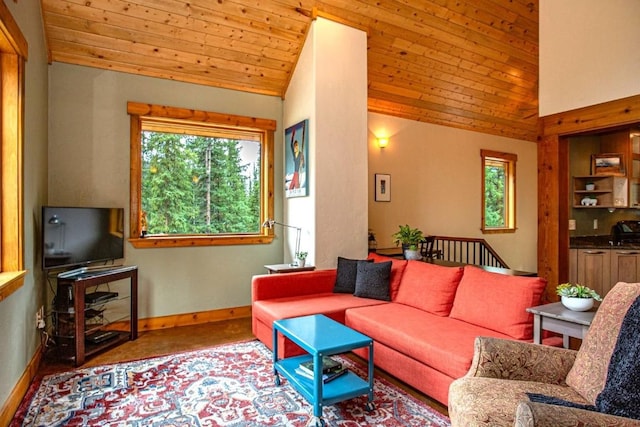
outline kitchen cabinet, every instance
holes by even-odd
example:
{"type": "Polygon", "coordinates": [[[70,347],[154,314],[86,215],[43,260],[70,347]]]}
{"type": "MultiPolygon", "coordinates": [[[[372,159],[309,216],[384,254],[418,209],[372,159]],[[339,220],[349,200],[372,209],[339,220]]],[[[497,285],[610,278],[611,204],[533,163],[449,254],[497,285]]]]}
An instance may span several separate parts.
{"type": "Polygon", "coordinates": [[[628,187],[629,201],[628,206],[634,208],[640,208],[640,134],[636,128],[627,128],[603,134],[601,138],[600,148],[601,152],[610,153],[621,153],[624,157],[626,175],[629,179],[628,187]]]}
{"type": "Polygon", "coordinates": [[[603,296],[612,288],[611,277],[611,249],[577,249],[577,283],[587,286],[596,291],[599,295],[603,296]]]}
{"type": "Polygon", "coordinates": [[[628,207],[628,181],[627,177],[602,175],[590,175],[588,176],[578,176],[574,177],[573,197],[573,204],[574,208],[617,208],[628,207]],[[585,197],[598,200],[595,204],[584,205],[582,202],[585,197]],[[592,184],[596,188],[587,190],[587,186],[592,184]]]}
{"type": "Polygon", "coordinates": [[[621,281],[631,283],[637,283],[640,278],[640,250],[611,249],[611,285],[621,281]]]}
{"type": "Polygon", "coordinates": [[[627,249],[621,248],[605,249],[595,248],[593,249],[570,249],[569,258],[569,282],[588,286],[604,297],[615,284],[621,281],[631,283],[636,283],[640,281],[640,249],[627,249]]]}

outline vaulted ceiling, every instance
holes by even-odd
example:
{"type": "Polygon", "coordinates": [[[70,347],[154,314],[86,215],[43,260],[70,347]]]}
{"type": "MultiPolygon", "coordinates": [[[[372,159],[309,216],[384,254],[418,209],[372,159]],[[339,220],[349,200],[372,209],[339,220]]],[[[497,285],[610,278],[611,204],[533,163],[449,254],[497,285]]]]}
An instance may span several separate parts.
{"type": "Polygon", "coordinates": [[[313,18],[321,16],[365,30],[368,35],[368,107],[370,111],[426,122],[526,140],[536,141],[538,110],[538,0],[137,0],[41,0],[50,60],[269,95],[283,96],[313,18]]]}

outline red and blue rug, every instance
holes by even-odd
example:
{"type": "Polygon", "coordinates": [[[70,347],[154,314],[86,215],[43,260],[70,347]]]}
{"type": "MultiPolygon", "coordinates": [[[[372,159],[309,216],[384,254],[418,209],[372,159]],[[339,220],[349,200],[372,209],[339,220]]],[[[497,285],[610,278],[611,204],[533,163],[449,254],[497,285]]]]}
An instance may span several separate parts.
{"type": "MultiPolygon", "coordinates": [[[[222,426],[245,427],[270,426],[306,426],[314,424],[313,409],[284,379],[281,386],[275,386],[272,368],[272,353],[257,340],[166,356],[109,365],[80,369],[43,377],[33,383],[10,426],[148,426],[161,427],[222,426]]],[[[450,426],[449,419],[382,378],[375,378],[375,411],[365,411],[366,395],[324,408],[323,417],[327,426],[450,426]]],[[[343,364],[362,377],[366,379],[366,368],[348,358],[338,357],[343,364]]]]}

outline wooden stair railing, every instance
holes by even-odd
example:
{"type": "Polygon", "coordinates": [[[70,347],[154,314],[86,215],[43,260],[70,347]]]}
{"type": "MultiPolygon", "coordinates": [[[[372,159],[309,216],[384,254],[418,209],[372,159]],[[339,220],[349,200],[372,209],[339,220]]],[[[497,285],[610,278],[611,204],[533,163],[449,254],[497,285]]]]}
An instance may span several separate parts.
{"type": "Polygon", "coordinates": [[[458,262],[468,264],[480,265],[504,268],[510,268],[506,263],[484,239],[456,237],[442,236],[435,236],[435,240],[433,249],[441,254],[441,258],[448,261],[458,262]]]}

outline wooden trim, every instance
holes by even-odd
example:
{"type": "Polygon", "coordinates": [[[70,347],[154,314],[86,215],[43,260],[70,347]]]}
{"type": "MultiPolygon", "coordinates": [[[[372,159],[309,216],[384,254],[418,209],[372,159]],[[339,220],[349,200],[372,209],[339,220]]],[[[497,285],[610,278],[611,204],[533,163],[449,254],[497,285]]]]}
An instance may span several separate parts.
{"type": "Polygon", "coordinates": [[[244,131],[253,133],[256,139],[261,141],[261,221],[273,217],[274,191],[274,161],[275,130],[278,124],[275,120],[241,116],[157,105],[127,102],[127,111],[130,116],[130,227],[129,242],[136,248],[158,248],[252,244],[264,244],[273,242],[273,231],[261,228],[257,233],[218,235],[150,235],[143,238],[140,227],[142,178],[141,163],[141,136],[146,120],[152,121],[157,120],[159,125],[165,121],[170,126],[178,126],[182,123],[202,126],[213,125],[237,130],[238,135],[244,131]]]}
{"type": "Polygon", "coordinates": [[[274,120],[219,113],[202,111],[190,109],[132,102],[127,102],[127,113],[133,116],[145,116],[165,118],[217,124],[238,127],[245,127],[255,129],[268,130],[275,131],[278,123],[274,120]]]}
{"type": "Polygon", "coordinates": [[[25,396],[32,381],[35,377],[38,371],[42,358],[42,347],[39,346],[34,355],[16,384],[12,390],[4,405],[0,411],[0,426],[8,426],[12,420],[24,397],[25,396]]]}
{"type": "Polygon", "coordinates": [[[570,136],[583,134],[640,123],[640,95],[621,99],[547,116],[540,119],[540,133],[538,150],[538,274],[547,280],[547,295],[553,295],[556,285],[569,280],[569,233],[568,229],[569,209],[569,145],[568,140],[570,136]]]}
{"type": "Polygon", "coordinates": [[[13,18],[9,10],[4,2],[0,2],[0,31],[4,37],[0,37],[0,50],[9,53],[14,53],[22,57],[26,60],[28,57],[28,44],[18,25],[13,18]]]}
{"type": "Polygon", "coordinates": [[[548,136],[553,137],[554,135],[563,136],[593,131],[640,122],[640,95],[630,97],[586,107],[542,117],[543,127],[542,137],[548,136]]]}
{"type": "Polygon", "coordinates": [[[516,222],[517,217],[516,212],[516,174],[517,154],[481,149],[481,174],[482,178],[481,189],[482,200],[481,207],[481,232],[484,234],[496,234],[515,233],[517,229],[516,222]],[[486,177],[485,173],[486,165],[488,159],[506,163],[506,188],[507,196],[505,218],[506,225],[503,227],[486,227],[486,221],[485,212],[486,208],[485,201],[486,203],[485,195],[486,189],[485,185],[486,177]]]}
{"type": "Polygon", "coordinates": [[[194,325],[234,319],[251,317],[252,313],[251,306],[242,306],[213,310],[198,312],[178,314],[152,318],[140,319],[138,323],[138,331],[147,331],[194,325]]]}
{"type": "Polygon", "coordinates": [[[181,247],[195,247],[204,246],[227,245],[260,244],[267,244],[273,242],[273,236],[264,234],[260,235],[237,236],[179,236],[174,235],[158,237],[152,236],[141,238],[131,238],[127,240],[136,248],[158,248],[181,247]]]}
{"type": "Polygon", "coordinates": [[[0,6],[0,77],[1,94],[0,123],[2,131],[0,149],[0,191],[1,197],[0,206],[0,272],[0,299],[4,299],[20,287],[24,281],[24,241],[23,174],[24,102],[25,89],[24,78],[27,49],[26,40],[3,2],[0,6]]]}
{"type": "Polygon", "coordinates": [[[2,301],[17,290],[23,285],[26,271],[22,270],[23,271],[18,271],[4,272],[0,273],[0,301],[2,301]]]}

